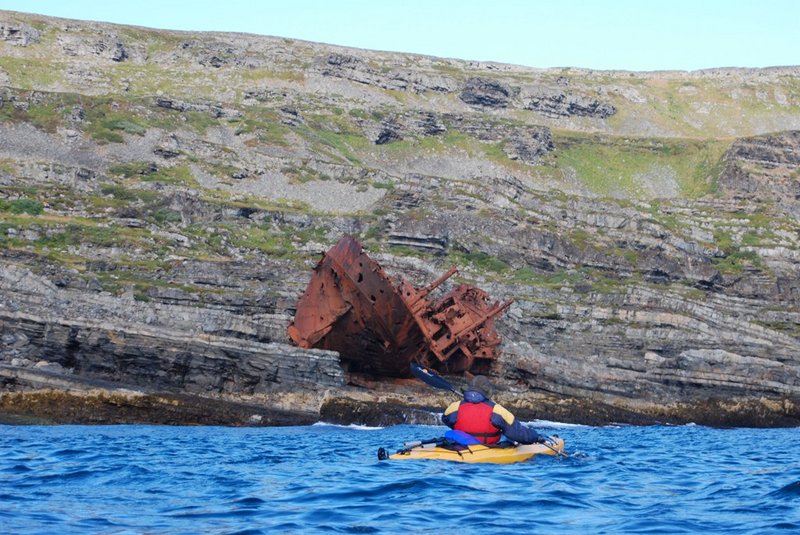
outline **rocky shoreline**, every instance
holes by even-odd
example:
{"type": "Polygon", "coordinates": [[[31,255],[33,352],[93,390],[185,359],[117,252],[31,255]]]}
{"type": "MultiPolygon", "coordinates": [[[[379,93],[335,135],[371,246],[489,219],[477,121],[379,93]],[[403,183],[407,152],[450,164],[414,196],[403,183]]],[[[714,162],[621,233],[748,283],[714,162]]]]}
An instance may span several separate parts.
{"type": "MultiPolygon", "coordinates": [[[[454,397],[427,393],[418,387],[385,385],[370,389],[351,387],[324,391],[291,389],[260,396],[205,396],[167,392],[151,393],[116,386],[110,387],[65,385],[69,378],[48,372],[35,374],[7,366],[0,366],[0,383],[13,384],[14,389],[0,393],[0,424],[25,425],[81,424],[85,425],[116,424],[205,425],[244,427],[309,425],[320,422],[342,425],[388,426],[403,424],[442,425],[438,416],[454,397]]],[[[539,420],[596,426],[613,425],[682,425],[690,423],[715,427],[797,427],[800,423],[794,405],[762,399],[713,400],[667,406],[651,404],[632,409],[584,399],[566,398],[544,394],[504,393],[494,397],[523,421],[539,420]]]]}

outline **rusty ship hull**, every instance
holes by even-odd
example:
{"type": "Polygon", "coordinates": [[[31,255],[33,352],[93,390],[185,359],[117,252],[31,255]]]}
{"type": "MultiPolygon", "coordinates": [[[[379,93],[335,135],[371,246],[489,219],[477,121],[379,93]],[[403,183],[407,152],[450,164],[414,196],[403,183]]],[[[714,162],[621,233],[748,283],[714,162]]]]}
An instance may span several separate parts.
{"type": "Polygon", "coordinates": [[[295,318],[288,328],[288,336],[300,347],[326,349],[339,352],[342,364],[348,371],[382,376],[405,377],[409,375],[409,363],[414,362],[445,372],[484,371],[496,357],[500,339],[495,330],[494,319],[508,307],[512,301],[490,304],[488,294],[473,286],[461,284],[435,301],[429,298],[432,292],[458,270],[452,268],[427,287],[419,289],[401,278],[396,280],[387,275],[380,265],[365,253],[360,243],[353,237],[345,236],[323,256],[315,268],[308,286],[298,302],[295,318]]]}

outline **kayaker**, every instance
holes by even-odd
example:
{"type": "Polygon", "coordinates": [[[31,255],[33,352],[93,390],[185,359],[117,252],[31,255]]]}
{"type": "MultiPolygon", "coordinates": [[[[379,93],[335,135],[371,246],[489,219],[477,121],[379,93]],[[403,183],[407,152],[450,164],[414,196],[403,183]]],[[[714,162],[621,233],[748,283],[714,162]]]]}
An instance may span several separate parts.
{"type": "Polygon", "coordinates": [[[499,442],[502,434],[509,440],[524,444],[531,444],[545,441],[534,429],[521,424],[508,410],[490,399],[493,391],[493,385],[486,376],[478,375],[473,377],[468,386],[463,393],[463,400],[452,403],[444,412],[442,416],[443,423],[453,429],[463,431],[473,436],[485,444],[495,444],[499,442]]]}

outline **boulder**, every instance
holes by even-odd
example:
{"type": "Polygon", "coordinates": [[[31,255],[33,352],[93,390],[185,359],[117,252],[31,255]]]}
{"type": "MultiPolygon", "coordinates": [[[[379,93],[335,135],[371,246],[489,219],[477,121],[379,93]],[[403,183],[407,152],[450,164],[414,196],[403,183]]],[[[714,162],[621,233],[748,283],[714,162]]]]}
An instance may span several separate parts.
{"type": "Polygon", "coordinates": [[[508,107],[513,93],[511,88],[504,84],[493,79],[478,77],[472,77],[467,80],[462,89],[459,98],[464,102],[470,105],[487,108],[503,108],[508,107]]]}
{"type": "Polygon", "coordinates": [[[615,114],[617,109],[612,105],[597,99],[562,91],[556,91],[540,88],[527,92],[522,98],[524,108],[541,114],[545,116],[554,118],[578,116],[605,119],[615,114]]]}
{"type": "Polygon", "coordinates": [[[14,45],[25,47],[40,41],[40,32],[35,28],[23,23],[17,23],[9,21],[0,21],[0,40],[8,42],[14,45]]]}

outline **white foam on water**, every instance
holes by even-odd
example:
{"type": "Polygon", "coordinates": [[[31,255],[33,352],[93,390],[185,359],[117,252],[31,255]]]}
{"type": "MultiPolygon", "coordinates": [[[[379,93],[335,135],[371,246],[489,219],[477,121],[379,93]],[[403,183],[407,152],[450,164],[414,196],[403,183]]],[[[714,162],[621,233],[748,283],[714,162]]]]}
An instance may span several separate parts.
{"type": "Polygon", "coordinates": [[[324,426],[341,428],[348,429],[362,430],[366,431],[379,430],[384,429],[384,427],[368,426],[364,425],[352,424],[345,425],[329,423],[320,421],[311,425],[316,426],[324,426]]]}
{"type": "Polygon", "coordinates": [[[537,420],[532,421],[524,422],[525,424],[540,428],[585,428],[594,427],[587,425],[581,424],[577,424],[544,420],[537,420]]]}

